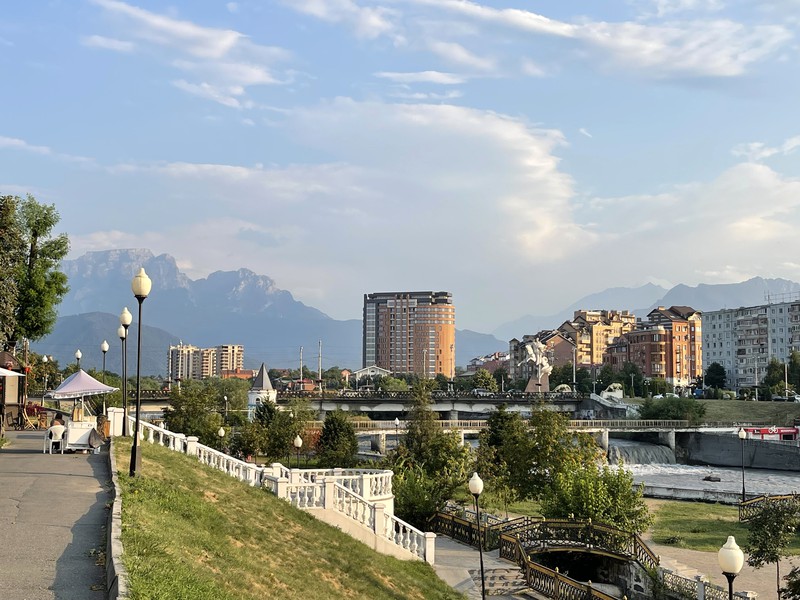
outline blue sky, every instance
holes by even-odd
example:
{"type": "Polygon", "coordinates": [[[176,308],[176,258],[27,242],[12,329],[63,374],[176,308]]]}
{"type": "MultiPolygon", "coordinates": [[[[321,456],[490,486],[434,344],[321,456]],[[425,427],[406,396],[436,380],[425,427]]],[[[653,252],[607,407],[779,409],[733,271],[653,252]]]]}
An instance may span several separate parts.
{"type": "Polygon", "coordinates": [[[359,318],[363,292],[409,289],[447,290],[454,293],[458,327],[486,331],[524,314],[551,314],[584,295],[615,286],[730,283],[757,275],[800,280],[795,248],[800,222],[800,144],[798,44],[800,1],[632,0],[610,3],[564,1],[360,0],[211,1],[18,0],[5,3],[0,20],[0,194],[33,195],[57,206],[72,243],[72,258],[92,250],[138,247],[171,254],[192,278],[244,266],[274,279],[279,287],[336,318],[359,318]]]}

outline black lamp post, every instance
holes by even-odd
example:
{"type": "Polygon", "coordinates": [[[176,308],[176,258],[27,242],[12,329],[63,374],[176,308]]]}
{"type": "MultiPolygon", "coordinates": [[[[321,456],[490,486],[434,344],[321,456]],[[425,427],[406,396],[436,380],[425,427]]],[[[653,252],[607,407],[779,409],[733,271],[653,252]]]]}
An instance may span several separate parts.
{"type": "Polygon", "coordinates": [[[478,533],[478,540],[480,563],[482,600],[485,600],[486,595],[485,588],[484,565],[483,561],[481,531],[481,527],[479,507],[479,497],[483,490],[483,482],[476,471],[469,481],[469,489],[475,500],[476,517],[476,521],[478,533]]]}
{"type": "Polygon", "coordinates": [[[744,556],[742,551],[735,542],[734,536],[728,536],[726,543],[718,552],[718,562],[728,582],[728,590],[729,600],[734,600],[733,589],[733,581],[742,569],[744,561],[744,556]]]}
{"type": "Polygon", "coordinates": [[[126,306],[121,313],[119,318],[120,322],[120,327],[118,330],[118,334],[122,342],[122,391],[123,413],[123,436],[129,436],[128,410],[127,369],[127,332],[132,320],[132,315],[126,306]]]}
{"type": "Polygon", "coordinates": [[[82,353],[80,349],[77,349],[74,355],[76,359],[77,366],[77,370],[80,370],[80,361],[82,357],[82,353]]]}
{"type": "Polygon", "coordinates": [[[746,498],[745,483],[744,453],[744,444],[747,434],[743,426],[738,432],[738,436],[741,442],[741,459],[742,481],[742,497],[741,501],[745,502],[746,498]]]}
{"type": "Polygon", "coordinates": [[[150,292],[152,283],[145,271],[142,267],[132,281],[131,287],[134,295],[138,302],[138,318],[137,355],[136,388],[136,408],[135,425],[133,441],[129,474],[132,478],[138,476],[141,470],[141,458],[138,447],[139,443],[140,418],[141,396],[140,382],[141,362],[142,326],[142,304],[150,292]]]}
{"type": "MultiPolygon", "coordinates": [[[[109,344],[105,339],[101,344],[100,348],[102,353],[103,360],[102,365],[102,372],[103,370],[102,379],[102,383],[105,384],[106,368],[106,354],[109,349],[109,344]]],[[[106,413],[105,394],[103,397],[102,407],[103,415],[106,413]]]]}

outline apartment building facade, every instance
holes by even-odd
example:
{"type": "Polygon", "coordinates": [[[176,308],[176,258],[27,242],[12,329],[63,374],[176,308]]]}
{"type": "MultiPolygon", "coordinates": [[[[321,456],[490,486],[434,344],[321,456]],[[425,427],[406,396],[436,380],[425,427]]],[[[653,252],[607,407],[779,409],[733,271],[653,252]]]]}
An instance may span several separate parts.
{"type": "Polygon", "coordinates": [[[617,371],[622,370],[624,363],[633,363],[640,369],[645,377],[651,379],[661,379],[677,388],[690,388],[703,373],[702,338],[702,316],[700,312],[688,306],[673,306],[668,308],[660,306],[649,313],[646,320],[638,323],[635,330],[628,332],[608,348],[603,361],[617,371]]]}
{"type": "Polygon", "coordinates": [[[243,369],[244,350],[242,345],[226,344],[210,348],[200,348],[196,346],[181,343],[175,346],[170,346],[168,354],[168,366],[167,371],[170,382],[176,382],[192,379],[198,380],[210,377],[220,377],[226,372],[237,372],[243,369]]]}
{"type": "Polygon", "coordinates": [[[735,390],[757,386],[764,375],[772,357],[783,363],[787,363],[793,351],[800,350],[800,299],[789,302],[770,303],[756,306],[710,311],[703,314],[703,361],[706,366],[716,362],[725,368],[728,385],[735,390]]]}
{"type": "Polygon", "coordinates": [[[566,321],[557,329],[576,345],[576,364],[580,367],[589,367],[603,365],[603,356],[607,348],[627,333],[634,330],[637,322],[634,314],[627,310],[579,310],[574,312],[573,320],[566,321]]]}
{"type": "Polygon", "coordinates": [[[455,376],[455,308],[452,301],[452,293],[422,291],[418,292],[387,292],[364,294],[363,310],[362,367],[377,366],[395,373],[413,373],[423,377],[433,377],[440,373],[451,379],[455,376]]]}

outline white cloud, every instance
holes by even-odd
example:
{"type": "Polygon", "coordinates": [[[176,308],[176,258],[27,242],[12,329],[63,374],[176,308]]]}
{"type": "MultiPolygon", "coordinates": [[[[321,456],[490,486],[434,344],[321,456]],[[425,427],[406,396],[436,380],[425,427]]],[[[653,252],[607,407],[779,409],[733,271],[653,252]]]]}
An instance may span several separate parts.
{"type": "Polygon", "coordinates": [[[2,136],[0,136],[0,148],[6,148],[23,150],[37,154],[48,155],[52,155],[52,150],[46,146],[32,145],[21,139],[2,136]]]}
{"type": "Polygon", "coordinates": [[[590,138],[594,137],[589,133],[587,129],[583,128],[578,129],[579,133],[589,138],[590,138]]]}
{"type": "Polygon", "coordinates": [[[377,77],[400,83],[431,83],[445,85],[455,85],[464,83],[467,79],[460,75],[435,71],[425,71],[421,72],[378,72],[374,74],[377,77]]]}
{"type": "Polygon", "coordinates": [[[732,149],[732,155],[744,158],[750,161],[757,162],[778,154],[786,155],[792,152],[795,148],[800,147],[800,136],[794,136],[784,141],[780,146],[775,147],[771,147],[762,142],[754,142],[739,144],[732,149]]]}
{"type": "Polygon", "coordinates": [[[483,71],[487,71],[495,68],[495,61],[491,59],[480,57],[472,53],[458,43],[438,41],[431,41],[428,46],[433,52],[444,59],[448,62],[464,66],[483,71]]]}
{"type": "Polygon", "coordinates": [[[569,23],[552,19],[526,10],[507,8],[497,9],[466,0],[411,0],[416,3],[443,10],[495,27],[486,31],[485,35],[503,35],[496,28],[503,28],[564,39],[605,53],[604,59],[607,63],[623,69],[632,69],[652,77],[691,76],[725,77],[741,75],[753,64],[775,53],[792,38],[791,32],[782,25],[768,26],[749,26],[729,20],[695,21],[655,24],[651,25],[635,22],[605,22],[586,20],[579,23],[569,23]]]}
{"type": "Polygon", "coordinates": [[[189,21],[175,19],[148,11],[117,0],[90,0],[95,4],[110,12],[123,18],[126,23],[134,27],[132,34],[159,45],[171,46],[196,57],[212,59],[225,57],[242,38],[242,34],[233,30],[203,27],[189,21]]]}
{"type": "MultiPolygon", "coordinates": [[[[185,73],[193,74],[199,81],[188,81],[184,78],[173,81],[173,85],[186,92],[235,108],[254,106],[254,102],[245,100],[249,86],[283,84],[293,78],[279,78],[272,72],[275,64],[290,59],[291,53],[281,48],[260,45],[253,42],[240,32],[228,29],[201,26],[192,22],[154,13],[118,0],[90,0],[120,22],[120,31],[153,47],[152,56],[185,73]]],[[[97,36],[92,45],[120,51],[130,42],[97,36]]]]}
{"type": "Polygon", "coordinates": [[[247,107],[240,99],[244,92],[243,88],[238,86],[223,88],[204,82],[197,84],[188,82],[185,80],[176,80],[171,83],[177,88],[192,95],[211,100],[227,107],[239,109],[247,107]]]}
{"type": "Polygon", "coordinates": [[[51,156],[58,159],[85,165],[89,165],[94,163],[93,159],[87,157],[63,153],[54,152],[49,146],[31,144],[24,140],[5,136],[0,136],[0,149],[19,150],[30,153],[46,156],[51,156]]]}
{"type": "Polygon", "coordinates": [[[721,0],[653,0],[657,15],[662,16],[682,12],[699,11],[712,12],[722,10],[726,4],[721,0]]]}
{"type": "Polygon", "coordinates": [[[373,39],[386,35],[392,35],[397,43],[402,40],[391,20],[394,12],[384,7],[365,7],[360,5],[352,0],[284,0],[285,5],[294,10],[331,23],[344,23],[353,28],[357,36],[366,39],[373,39]]]}
{"type": "Polygon", "coordinates": [[[81,43],[88,47],[94,47],[126,53],[132,52],[135,48],[135,46],[132,42],[110,38],[98,35],[94,35],[82,38],[81,43]]]}

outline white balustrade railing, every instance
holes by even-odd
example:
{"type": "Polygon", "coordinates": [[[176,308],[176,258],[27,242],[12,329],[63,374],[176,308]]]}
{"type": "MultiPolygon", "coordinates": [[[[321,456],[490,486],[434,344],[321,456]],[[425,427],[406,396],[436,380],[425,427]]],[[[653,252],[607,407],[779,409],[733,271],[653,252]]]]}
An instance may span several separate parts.
{"type": "MultiPolygon", "coordinates": [[[[222,471],[239,480],[264,489],[302,509],[330,509],[342,514],[372,531],[377,535],[432,564],[434,559],[435,534],[420,531],[385,510],[387,505],[393,506],[392,482],[393,474],[392,470],[359,469],[291,469],[279,463],[260,466],[233,457],[219,450],[200,444],[197,437],[172,432],[165,428],[139,420],[139,440],[159,445],[197,458],[200,463],[222,471]]],[[[130,432],[135,432],[135,419],[129,416],[130,432]]]]}

